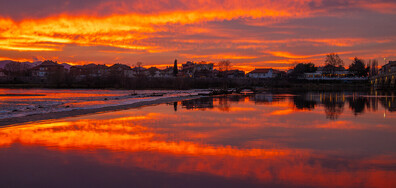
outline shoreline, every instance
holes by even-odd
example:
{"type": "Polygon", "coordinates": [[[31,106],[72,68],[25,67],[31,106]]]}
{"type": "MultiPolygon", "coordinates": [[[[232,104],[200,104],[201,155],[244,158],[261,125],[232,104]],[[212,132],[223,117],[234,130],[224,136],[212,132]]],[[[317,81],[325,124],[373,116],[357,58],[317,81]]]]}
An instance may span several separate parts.
{"type": "Polygon", "coordinates": [[[14,117],[10,118],[0,119],[0,127],[19,124],[30,122],[33,122],[47,120],[59,119],[63,118],[80,116],[85,115],[106,112],[117,111],[148,106],[162,104],[172,102],[177,102],[187,100],[197,99],[203,97],[198,95],[199,96],[191,96],[175,97],[163,98],[150,101],[143,101],[130,104],[114,106],[110,106],[98,108],[88,109],[82,109],[67,111],[57,112],[53,112],[38,114],[34,114],[21,117],[14,117]]]}

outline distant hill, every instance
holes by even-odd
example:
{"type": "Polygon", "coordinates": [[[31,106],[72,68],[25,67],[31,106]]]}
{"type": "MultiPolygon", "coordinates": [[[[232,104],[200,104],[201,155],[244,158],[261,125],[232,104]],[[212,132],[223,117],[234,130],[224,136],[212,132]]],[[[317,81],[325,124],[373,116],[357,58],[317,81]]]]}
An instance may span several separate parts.
{"type": "MultiPolygon", "coordinates": [[[[41,64],[43,62],[41,61],[31,62],[25,61],[27,62],[19,62],[25,64],[29,67],[32,68],[41,64]]],[[[2,70],[5,66],[7,64],[11,62],[15,62],[17,61],[9,60],[2,60],[4,61],[0,61],[0,68],[2,68],[2,70]]],[[[65,69],[70,70],[71,65],[70,65],[66,63],[63,63],[60,65],[64,66],[65,69]]]]}
{"type": "MultiPolygon", "coordinates": [[[[31,68],[41,64],[42,62],[40,61],[36,61],[38,62],[19,62],[22,63],[26,65],[31,68]]],[[[13,62],[17,62],[16,61],[8,60],[2,60],[4,61],[0,61],[0,68],[4,68],[6,64],[13,62]]]]}

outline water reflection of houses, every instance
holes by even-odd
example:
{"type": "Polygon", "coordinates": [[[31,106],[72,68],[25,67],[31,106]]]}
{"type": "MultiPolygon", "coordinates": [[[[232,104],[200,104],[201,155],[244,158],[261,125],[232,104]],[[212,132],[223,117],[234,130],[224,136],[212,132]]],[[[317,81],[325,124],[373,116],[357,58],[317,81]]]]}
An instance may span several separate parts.
{"type": "Polygon", "coordinates": [[[390,96],[388,95],[384,95],[387,97],[383,97],[379,98],[379,103],[386,109],[391,112],[396,112],[396,102],[395,97],[393,92],[390,96]]]}
{"type": "MultiPolygon", "coordinates": [[[[354,113],[356,115],[364,113],[365,109],[371,109],[371,102],[370,98],[366,97],[362,97],[358,95],[354,95],[352,96],[347,98],[348,104],[349,102],[349,107],[354,113]]],[[[378,103],[377,100],[372,101],[375,103],[378,103]]],[[[375,104],[374,106],[376,106],[375,104]]]]}
{"type": "Polygon", "coordinates": [[[363,113],[366,107],[370,106],[369,103],[369,99],[366,97],[362,97],[353,93],[349,94],[344,92],[340,93],[326,92],[328,93],[308,93],[294,97],[294,103],[297,109],[304,109],[313,110],[318,103],[324,106],[326,117],[330,119],[336,119],[343,113],[345,104],[347,102],[349,103],[349,107],[354,113],[356,115],[363,113]]]}
{"type": "Polygon", "coordinates": [[[293,97],[293,101],[296,108],[299,109],[313,110],[317,105],[323,105],[325,109],[326,116],[331,119],[336,119],[342,113],[344,109],[345,103],[347,103],[351,111],[356,115],[363,114],[365,110],[369,110],[378,111],[378,104],[380,104],[387,110],[391,112],[396,111],[396,101],[394,95],[389,93],[382,94],[389,97],[380,97],[381,93],[372,93],[369,95],[373,95],[376,97],[367,97],[365,93],[352,93],[344,92],[338,93],[328,92],[326,93],[305,93],[297,95],[293,97]]]}
{"type": "Polygon", "coordinates": [[[318,95],[314,95],[311,93],[312,94],[298,95],[294,96],[293,99],[294,104],[297,109],[300,109],[313,110],[318,103],[320,102],[320,97],[319,99],[318,95]]]}
{"type": "Polygon", "coordinates": [[[243,101],[247,98],[248,98],[250,97],[245,95],[241,95],[237,94],[239,95],[229,95],[228,97],[229,101],[237,103],[241,101],[243,101]]]}
{"type": "Polygon", "coordinates": [[[326,116],[329,119],[336,119],[343,113],[345,101],[345,94],[343,93],[321,93],[320,96],[321,103],[324,105],[326,116]]]}
{"type": "Polygon", "coordinates": [[[257,95],[252,95],[250,98],[250,100],[255,101],[255,103],[269,103],[273,102],[274,98],[273,99],[273,94],[255,94],[257,95]]]}
{"type": "Polygon", "coordinates": [[[214,98],[210,97],[203,97],[205,98],[201,98],[192,100],[182,101],[182,107],[189,110],[198,109],[213,109],[214,107],[214,98]]]}
{"type": "Polygon", "coordinates": [[[344,105],[346,100],[346,95],[345,93],[329,92],[326,92],[322,93],[307,93],[295,96],[293,99],[295,107],[298,109],[314,110],[315,106],[319,104],[323,105],[325,109],[326,117],[330,119],[337,119],[339,115],[341,115],[344,109],[344,105]]]}

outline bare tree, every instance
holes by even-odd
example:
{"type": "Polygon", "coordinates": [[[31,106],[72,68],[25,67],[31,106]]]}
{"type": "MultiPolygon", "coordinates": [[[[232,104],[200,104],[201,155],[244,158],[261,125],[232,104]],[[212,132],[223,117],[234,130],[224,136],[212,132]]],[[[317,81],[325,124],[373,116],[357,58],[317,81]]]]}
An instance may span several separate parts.
{"type": "Polygon", "coordinates": [[[330,65],[336,67],[343,66],[344,64],[343,60],[338,56],[339,55],[335,53],[331,53],[326,55],[326,61],[325,59],[326,65],[330,65]]]}
{"type": "Polygon", "coordinates": [[[331,72],[332,74],[334,73],[336,68],[338,67],[342,67],[344,64],[343,60],[338,56],[339,55],[335,53],[331,53],[326,55],[325,64],[326,62],[325,69],[325,70],[331,72]]]}
{"type": "Polygon", "coordinates": [[[231,67],[231,61],[227,60],[223,60],[219,62],[218,65],[219,71],[228,71],[231,67]]]}
{"type": "Polygon", "coordinates": [[[141,68],[143,63],[142,62],[137,62],[136,64],[137,70],[137,74],[140,78],[141,74],[141,68]]]}
{"type": "Polygon", "coordinates": [[[137,64],[137,67],[141,68],[139,67],[141,67],[143,63],[141,62],[137,62],[136,66],[137,64]]]}
{"type": "Polygon", "coordinates": [[[11,62],[6,64],[4,68],[7,73],[11,74],[18,73],[20,71],[21,67],[21,66],[19,62],[12,62],[14,61],[11,62]]]}
{"type": "Polygon", "coordinates": [[[29,68],[30,68],[27,64],[23,63],[17,62],[12,61],[12,62],[6,64],[4,68],[8,75],[15,76],[21,76],[26,75],[26,72],[27,74],[29,68]]]}

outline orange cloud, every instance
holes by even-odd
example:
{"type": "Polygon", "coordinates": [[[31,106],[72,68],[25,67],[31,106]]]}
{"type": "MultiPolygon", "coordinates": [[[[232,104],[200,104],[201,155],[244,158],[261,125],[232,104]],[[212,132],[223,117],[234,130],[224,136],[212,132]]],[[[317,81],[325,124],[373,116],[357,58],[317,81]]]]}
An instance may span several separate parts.
{"type": "Polygon", "coordinates": [[[271,54],[278,57],[282,57],[294,59],[302,59],[312,57],[310,56],[295,55],[288,52],[268,52],[271,54]]]}
{"type": "Polygon", "coordinates": [[[268,8],[261,7],[254,9],[241,9],[237,8],[228,10],[208,10],[206,11],[200,10],[175,11],[149,15],[145,14],[137,14],[113,15],[105,17],[75,16],[70,16],[64,15],[40,19],[27,19],[17,23],[9,19],[0,18],[0,22],[3,28],[0,32],[0,43],[3,49],[11,50],[30,51],[59,50],[63,46],[57,45],[53,48],[39,46],[39,43],[65,44],[74,43],[81,45],[103,45],[121,48],[137,50],[154,50],[158,47],[151,45],[140,45],[138,41],[149,37],[150,33],[159,32],[162,30],[159,26],[169,24],[194,24],[211,21],[222,20],[230,20],[243,17],[255,19],[265,17],[288,17],[295,16],[296,13],[289,10],[268,8]],[[135,45],[133,41],[137,41],[135,45]]]}
{"type": "MultiPolygon", "coordinates": [[[[73,62],[78,65],[87,62],[106,63],[110,64],[116,61],[120,63],[142,61],[149,65],[166,63],[161,60],[171,61],[176,58],[186,61],[191,59],[215,62],[221,59],[233,60],[236,66],[245,67],[245,71],[260,67],[274,67],[283,69],[294,60],[312,60],[316,63],[322,62],[324,58],[317,58],[330,51],[344,52],[349,48],[371,44],[382,44],[390,46],[396,39],[388,36],[377,36],[364,38],[344,36],[332,37],[324,35],[308,37],[297,30],[311,28],[302,24],[287,25],[288,21],[326,15],[330,12],[322,1],[312,0],[249,1],[245,2],[235,1],[201,1],[193,2],[185,0],[180,0],[175,6],[164,8],[162,3],[138,1],[129,2],[107,1],[73,11],[68,11],[50,14],[39,18],[29,17],[13,20],[11,16],[0,16],[0,56],[15,59],[21,58],[28,59],[34,56],[42,56],[46,58],[59,56],[59,62],[73,62]],[[285,66],[272,65],[281,63],[285,66]],[[108,9],[107,13],[101,12],[108,9]]],[[[369,2],[365,1],[355,6],[377,11],[387,7],[395,7],[394,3],[369,2]]],[[[374,49],[369,53],[371,57],[385,55],[381,49],[374,49]]],[[[326,26],[318,26],[317,30],[326,31],[326,26]]],[[[335,1],[334,5],[343,4],[335,1]]],[[[351,6],[357,3],[349,2],[351,6]]],[[[329,13],[329,17],[335,16],[329,13]]]]}
{"type": "Polygon", "coordinates": [[[230,60],[250,59],[254,59],[260,57],[258,56],[249,56],[245,55],[231,54],[224,54],[206,55],[201,55],[185,54],[181,54],[181,56],[182,56],[189,59],[206,59],[221,60],[225,59],[230,60]]]}

